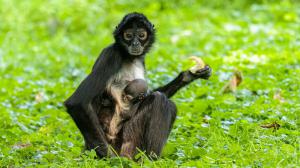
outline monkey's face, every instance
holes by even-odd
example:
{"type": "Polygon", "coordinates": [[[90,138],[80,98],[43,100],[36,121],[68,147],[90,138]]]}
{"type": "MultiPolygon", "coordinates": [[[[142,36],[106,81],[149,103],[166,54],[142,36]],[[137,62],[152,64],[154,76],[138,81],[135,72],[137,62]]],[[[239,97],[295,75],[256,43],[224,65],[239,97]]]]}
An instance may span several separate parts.
{"type": "Polygon", "coordinates": [[[128,53],[131,55],[136,56],[141,55],[143,54],[145,45],[147,41],[147,37],[148,33],[147,33],[146,29],[142,28],[128,28],[130,29],[126,29],[123,34],[123,38],[127,48],[128,53]]]}
{"type": "Polygon", "coordinates": [[[129,27],[124,30],[122,35],[123,45],[129,54],[133,56],[138,56],[143,54],[148,44],[148,34],[147,29],[134,23],[133,25],[129,27]]]}
{"type": "Polygon", "coordinates": [[[155,32],[154,25],[142,14],[136,13],[133,13],[126,15],[119,24],[114,32],[114,36],[116,43],[117,46],[119,46],[126,51],[129,56],[136,57],[144,55],[148,52],[155,40],[155,32]]]}

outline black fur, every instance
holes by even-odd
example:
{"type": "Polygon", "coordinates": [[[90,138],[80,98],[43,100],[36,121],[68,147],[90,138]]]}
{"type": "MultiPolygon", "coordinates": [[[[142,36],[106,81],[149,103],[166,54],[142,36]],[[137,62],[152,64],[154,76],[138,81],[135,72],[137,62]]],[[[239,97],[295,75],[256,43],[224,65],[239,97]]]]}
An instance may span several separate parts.
{"type": "Polygon", "coordinates": [[[148,156],[159,157],[162,149],[167,140],[169,134],[171,130],[173,124],[175,120],[177,110],[175,104],[166,97],[163,93],[158,92],[154,92],[146,97],[144,101],[140,105],[135,115],[128,121],[124,124],[123,133],[122,139],[123,141],[120,153],[121,156],[125,156],[131,158],[137,153],[136,147],[143,151],[145,151],[148,156]]]}
{"type": "MultiPolygon", "coordinates": [[[[155,31],[154,27],[143,14],[135,13],[130,13],[124,17],[114,32],[115,42],[103,50],[93,66],[92,71],[81,83],[76,90],[64,103],[68,112],[75,122],[84,137],[87,149],[94,149],[99,157],[111,156],[113,155],[108,148],[109,143],[107,140],[106,134],[114,111],[114,102],[106,91],[106,86],[109,79],[120,70],[122,63],[132,59],[125,50],[121,47],[119,43],[121,39],[120,35],[128,23],[135,22],[143,23],[149,32],[150,42],[148,47],[144,54],[149,50],[155,39],[155,31]]],[[[207,79],[211,75],[211,70],[208,65],[205,69],[193,74],[188,71],[183,72],[174,80],[168,84],[157,89],[137,105],[136,111],[132,117],[124,123],[124,127],[119,134],[117,141],[111,144],[117,152],[123,156],[131,158],[137,151],[136,147],[142,149],[149,155],[153,154],[159,156],[169,134],[176,116],[176,105],[168,99],[180,89],[196,79],[201,78],[207,79]]],[[[144,56],[137,58],[144,62],[144,56]]]]}

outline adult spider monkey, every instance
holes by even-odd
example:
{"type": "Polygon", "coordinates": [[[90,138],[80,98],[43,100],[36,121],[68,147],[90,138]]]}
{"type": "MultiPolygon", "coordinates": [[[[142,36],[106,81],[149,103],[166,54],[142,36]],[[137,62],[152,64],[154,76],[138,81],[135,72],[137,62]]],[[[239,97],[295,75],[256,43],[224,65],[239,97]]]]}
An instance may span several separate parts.
{"type": "Polygon", "coordinates": [[[176,106],[169,98],[175,94],[180,89],[198,78],[207,79],[211,76],[211,68],[207,66],[194,72],[188,70],[182,72],[171,82],[150,92],[144,99],[137,103],[133,115],[123,123],[122,129],[118,132],[115,140],[111,142],[107,136],[113,116],[116,112],[116,106],[120,103],[116,99],[123,92],[125,87],[132,81],[136,79],[145,79],[145,67],[144,63],[145,55],[149,50],[154,42],[155,38],[155,30],[153,25],[143,14],[137,13],[129,13],[123,19],[114,31],[115,42],[103,50],[94,65],[91,72],[82,82],[73,94],[64,103],[68,112],[71,116],[80,130],[84,138],[87,150],[94,149],[100,158],[109,155],[113,155],[108,147],[110,144],[119,155],[131,158],[136,154],[138,148],[143,151],[148,155],[154,154],[160,156],[162,148],[166,142],[176,116],[176,106]]]}

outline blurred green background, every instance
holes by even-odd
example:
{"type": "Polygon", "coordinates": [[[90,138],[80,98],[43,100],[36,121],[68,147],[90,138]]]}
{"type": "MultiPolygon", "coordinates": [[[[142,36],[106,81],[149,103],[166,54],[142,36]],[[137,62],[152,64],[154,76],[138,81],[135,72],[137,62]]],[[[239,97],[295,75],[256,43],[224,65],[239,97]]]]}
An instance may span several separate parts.
{"type": "Polygon", "coordinates": [[[299,154],[300,68],[299,62],[300,58],[300,3],[295,0],[244,0],[202,0],[171,1],[163,0],[151,1],[141,0],[137,1],[129,0],[94,1],[76,0],[0,0],[0,167],[36,167],[42,165],[52,167],[171,167],[295,167],[299,164],[299,154]],[[79,131],[64,109],[62,102],[69,96],[88,73],[101,50],[113,41],[112,32],[124,15],[132,11],[142,12],[154,23],[157,30],[157,42],[146,58],[147,74],[150,86],[154,88],[168,82],[181,71],[190,67],[189,56],[195,55],[200,57],[213,68],[213,75],[209,81],[197,81],[181,91],[172,99],[178,106],[178,117],[160,160],[151,162],[145,158],[137,163],[121,158],[101,160],[94,159],[95,152],[82,152],[84,144],[79,131]],[[236,93],[220,94],[221,89],[230,79],[235,68],[243,73],[244,79],[236,93]],[[282,126],[276,131],[259,127],[277,121],[282,126]]]}

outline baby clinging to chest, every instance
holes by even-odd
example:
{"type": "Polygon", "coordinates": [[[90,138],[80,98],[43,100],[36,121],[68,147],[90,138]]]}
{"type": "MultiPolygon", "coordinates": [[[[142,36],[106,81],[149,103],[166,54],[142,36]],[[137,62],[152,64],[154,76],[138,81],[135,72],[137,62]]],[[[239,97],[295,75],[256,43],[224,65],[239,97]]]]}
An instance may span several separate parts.
{"type": "Polygon", "coordinates": [[[113,98],[115,103],[115,112],[111,120],[107,137],[110,141],[114,141],[117,135],[121,129],[123,125],[123,121],[132,117],[135,112],[133,106],[142,100],[148,91],[148,87],[144,77],[144,69],[142,63],[134,62],[131,66],[125,64],[121,69],[121,71],[117,74],[110,80],[108,90],[113,98]]]}

